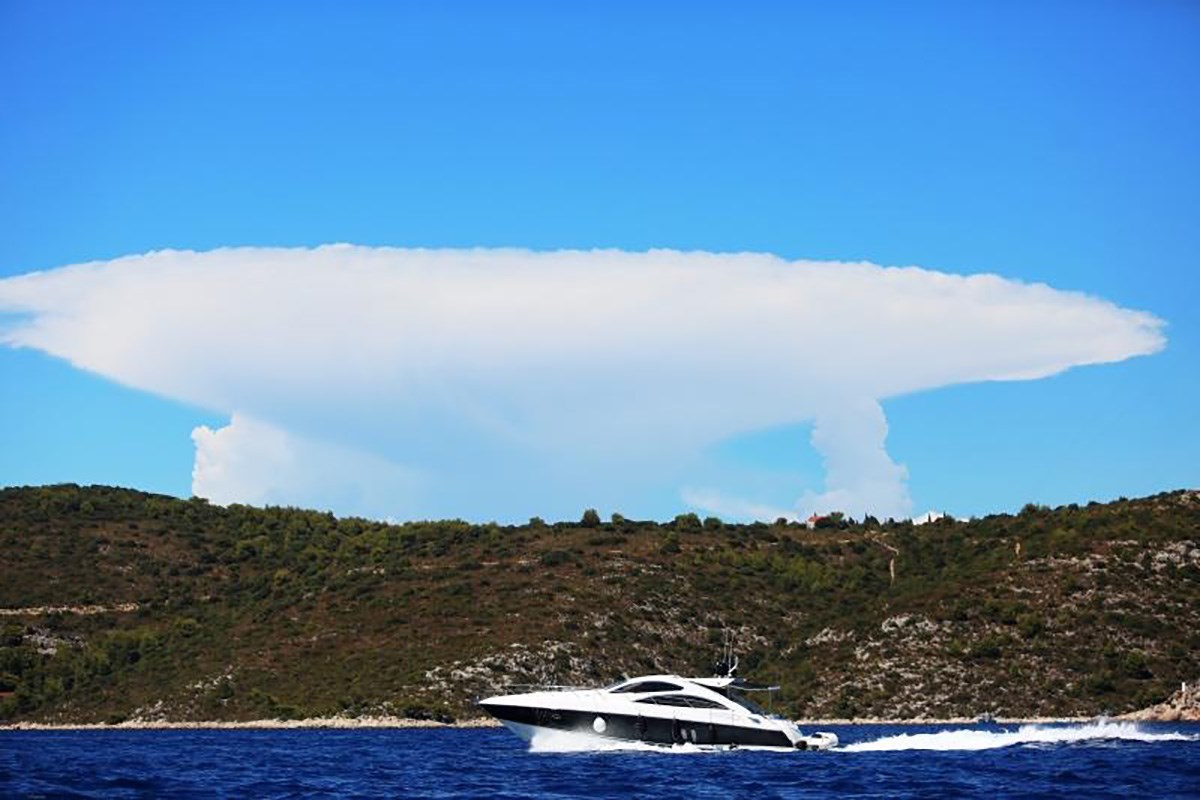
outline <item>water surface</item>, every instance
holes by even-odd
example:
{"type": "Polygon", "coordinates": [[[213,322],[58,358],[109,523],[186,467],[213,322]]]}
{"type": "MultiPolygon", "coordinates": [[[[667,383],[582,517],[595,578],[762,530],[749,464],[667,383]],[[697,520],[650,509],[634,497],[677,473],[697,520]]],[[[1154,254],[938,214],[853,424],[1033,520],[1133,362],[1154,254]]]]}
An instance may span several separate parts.
{"type": "Polygon", "coordinates": [[[385,729],[0,731],[0,795],[42,797],[305,797],[330,796],[439,798],[460,797],[520,798],[733,797],[803,798],[832,796],[885,798],[928,797],[1200,797],[1200,724],[1101,723],[1068,725],[894,726],[880,725],[830,726],[843,740],[840,749],[825,753],[580,751],[526,744],[502,729],[385,729]]]}

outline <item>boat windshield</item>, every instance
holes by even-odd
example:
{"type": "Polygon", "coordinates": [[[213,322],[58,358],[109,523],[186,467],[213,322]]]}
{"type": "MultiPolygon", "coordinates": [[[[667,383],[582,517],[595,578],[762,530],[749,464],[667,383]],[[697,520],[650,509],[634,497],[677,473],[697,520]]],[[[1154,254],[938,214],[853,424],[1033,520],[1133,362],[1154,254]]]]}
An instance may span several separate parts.
{"type": "Polygon", "coordinates": [[[717,689],[716,691],[728,699],[746,709],[752,713],[764,716],[770,716],[769,712],[747,697],[740,693],[733,690],[717,689]]]}

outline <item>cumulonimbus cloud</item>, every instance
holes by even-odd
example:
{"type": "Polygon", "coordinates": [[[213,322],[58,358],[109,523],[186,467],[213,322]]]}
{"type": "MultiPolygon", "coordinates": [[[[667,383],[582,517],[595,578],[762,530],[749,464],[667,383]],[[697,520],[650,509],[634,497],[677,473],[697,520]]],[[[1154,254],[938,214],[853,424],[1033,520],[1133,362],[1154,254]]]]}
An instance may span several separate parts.
{"type": "MultiPolygon", "coordinates": [[[[428,250],[329,245],[313,249],[235,248],[205,252],[161,251],[0,280],[0,310],[17,314],[2,336],[9,345],[36,348],[115,381],[230,415],[229,429],[196,431],[195,492],[226,501],[320,503],[317,486],[338,486],[338,498],[360,486],[374,501],[337,500],[338,511],[402,517],[446,513],[510,519],[609,500],[616,508],[655,475],[688,481],[678,467],[730,436],[780,425],[814,421],[813,443],[827,464],[824,488],[798,487],[794,515],[831,509],[900,517],[912,513],[903,470],[884,450],[887,427],[880,400],[962,382],[1037,379],[1080,365],[1113,362],[1159,350],[1165,343],[1159,318],[1090,296],[988,275],[959,276],[914,267],[785,260],[767,254],[605,250],[538,252],[516,249],[428,250]]],[[[691,498],[723,497],[719,487],[688,490],[691,498]]]]}

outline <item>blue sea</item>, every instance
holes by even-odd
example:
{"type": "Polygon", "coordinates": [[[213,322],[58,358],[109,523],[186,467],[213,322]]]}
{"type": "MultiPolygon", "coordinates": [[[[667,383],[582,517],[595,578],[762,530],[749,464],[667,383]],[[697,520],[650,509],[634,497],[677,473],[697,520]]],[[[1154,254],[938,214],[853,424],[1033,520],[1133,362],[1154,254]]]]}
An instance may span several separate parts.
{"type": "Polygon", "coordinates": [[[1200,725],[1102,722],[1063,725],[888,726],[884,725],[821,726],[838,734],[843,744],[830,752],[571,751],[552,745],[528,745],[502,729],[361,729],[0,731],[0,794],[9,797],[348,797],[625,798],[629,797],[752,798],[867,797],[871,798],[1010,797],[1164,798],[1200,796],[1200,725]]]}

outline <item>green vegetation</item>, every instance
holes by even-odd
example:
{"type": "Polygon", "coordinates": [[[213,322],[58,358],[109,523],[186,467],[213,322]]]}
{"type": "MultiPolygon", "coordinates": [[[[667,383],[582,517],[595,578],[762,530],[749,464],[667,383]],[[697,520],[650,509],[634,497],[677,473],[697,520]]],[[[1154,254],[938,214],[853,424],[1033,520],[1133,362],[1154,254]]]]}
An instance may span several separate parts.
{"type": "Polygon", "coordinates": [[[1019,513],[963,522],[942,520],[922,526],[830,515],[813,530],[785,520],[741,525],[684,513],[667,523],[641,522],[588,509],[578,522],[474,525],[458,520],[393,525],[296,509],[221,507],[122,489],[66,485],[0,491],[0,720],[115,721],[132,718],[222,719],[382,713],[444,719],[473,715],[474,698],[506,683],[541,681],[598,683],[648,670],[706,673],[724,628],[736,630],[744,673],[783,685],[782,711],[804,716],[1021,714],[1070,715],[1125,711],[1165,698],[1182,681],[1200,677],[1200,494],[1188,492],[1054,509],[1030,505],[1019,513]]]}

